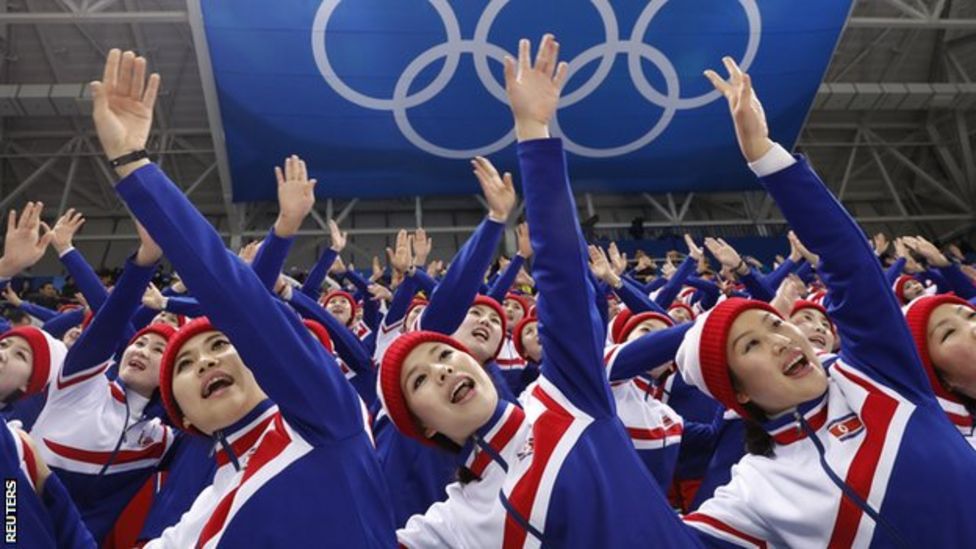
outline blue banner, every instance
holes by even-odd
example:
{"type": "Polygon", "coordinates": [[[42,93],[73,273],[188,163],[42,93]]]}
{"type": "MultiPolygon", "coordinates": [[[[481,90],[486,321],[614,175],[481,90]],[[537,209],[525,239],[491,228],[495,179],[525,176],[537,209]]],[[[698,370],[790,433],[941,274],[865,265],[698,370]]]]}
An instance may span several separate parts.
{"type": "Polygon", "coordinates": [[[553,31],[561,43],[561,58],[569,62],[570,75],[552,131],[564,139],[576,190],[596,192],[726,191],[756,186],[738,151],[725,101],[701,74],[707,68],[721,69],[721,56],[730,55],[751,73],[767,113],[773,138],[789,147],[795,143],[850,10],[852,0],[653,0],[649,2],[593,0],[454,0],[287,0],[201,0],[230,162],[235,201],[274,200],[273,166],[293,152],[307,159],[322,196],[353,197],[470,194],[478,189],[466,160],[477,154],[489,156],[502,171],[516,167],[511,115],[505,100],[501,58],[515,52],[519,37],[530,37],[535,44],[544,32],[553,31]]]}

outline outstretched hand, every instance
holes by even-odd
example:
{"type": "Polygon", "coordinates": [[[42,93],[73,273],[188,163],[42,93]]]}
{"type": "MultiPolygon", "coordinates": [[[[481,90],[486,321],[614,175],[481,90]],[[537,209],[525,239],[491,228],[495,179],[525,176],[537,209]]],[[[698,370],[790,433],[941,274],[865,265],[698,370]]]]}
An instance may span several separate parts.
{"type": "Polygon", "coordinates": [[[728,102],[741,151],[748,162],[755,162],[773,147],[773,143],[768,136],[769,132],[764,110],[752,87],[751,77],[742,71],[731,57],[725,56],[722,61],[729,74],[729,80],[725,80],[712,70],[706,70],[705,75],[717,90],[723,94],[728,102]]]}
{"type": "Polygon", "coordinates": [[[533,255],[533,251],[530,238],[529,227],[527,223],[523,222],[516,227],[517,243],[517,254],[521,256],[522,258],[527,260],[533,255]]]}
{"type": "MultiPolygon", "coordinates": [[[[102,80],[90,83],[93,100],[93,117],[96,131],[106,156],[111,160],[145,148],[152,125],[153,111],[160,84],[160,76],[154,72],[146,79],[146,60],[130,51],[123,53],[117,49],[111,49],[107,57],[102,80]]],[[[123,177],[149,160],[143,160],[136,163],[121,166],[115,171],[123,177]]]]}
{"type": "Polygon", "coordinates": [[[700,262],[704,256],[703,249],[697,245],[691,235],[686,233],[684,236],[685,243],[688,248],[688,253],[689,257],[693,258],[696,262],[700,262]]]}
{"type": "Polygon", "coordinates": [[[627,260],[627,254],[620,252],[616,242],[611,242],[608,248],[608,254],[614,273],[619,276],[623,275],[626,272],[628,263],[627,260]]]}
{"type": "Polygon", "coordinates": [[[348,233],[341,231],[335,221],[330,219],[328,223],[332,243],[330,248],[337,253],[341,253],[347,245],[348,233]]]}
{"type": "Polygon", "coordinates": [[[395,243],[395,249],[386,248],[387,253],[390,266],[395,272],[404,273],[409,269],[413,261],[412,254],[412,244],[413,236],[408,234],[406,230],[401,229],[397,235],[395,243]]]}
{"type": "Polygon", "coordinates": [[[559,45],[552,34],[546,34],[542,38],[534,65],[530,60],[531,46],[529,39],[521,39],[519,43],[518,61],[506,55],[504,63],[506,90],[514,117],[516,134],[518,141],[545,138],[549,137],[548,125],[557,108],[561,89],[565,83],[568,71],[567,62],[558,62],[559,45]]]}
{"type": "Polygon", "coordinates": [[[52,244],[58,254],[62,254],[67,250],[71,248],[73,244],[73,237],[85,222],[85,219],[81,213],[72,208],[67,211],[56,223],[53,229],[52,244]]]}
{"type": "Polygon", "coordinates": [[[281,237],[286,238],[293,236],[299,229],[305,218],[310,212],[315,203],[314,188],[316,183],[316,179],[309,179],[305,162],[295,154],[285,159],[285,169],[275,166],[275,173],[277,181],[277,191],[279,206],[279,215],[274,226],[275,234],[281,237]]]}
{"type": "Polygon", "coordinates": [[[142,300],[142,304],[146,307],[153,310],[160,311],[164,309],[166,304],[167,299],[154,284],[150,283],[143,295],[142,300]]]}
{"type": "Polygon", "coordinates": [[[505,223],[516,202],[516,196],[511,174],[507,171],[502,177],[489,159],[479,156],[471,161],[474,173],[478,180],[489,208],[489,217],[496,222],[505,223]]]}
{"type": "Polygon", "coordinates": [[[723,266],[736,272],[741,275],[748,274],[748,267],[736,250],[723,239],[716,239],[708,236],[704,241],[705,245],[712,254],[723,266]]]}
{"type": "Polygon", "coordinates": [[[432,249],[432,238],[428,237],[426,231],[422,228],[418,228],[415,232],[411,241],[413,249],[413,263],[417,268],[422,268],[426,265],[428,257],[432,249]]]}
{"type": "Polygon", "coordinates": [[[9,214],[3,254],[0,258],[0,277],[11,278],[23,270],[32,266],[40,260],[53,237],[52,231],[40,218],[44,203],[38,202],[27,202],[18,219],[16,210],[11,210],[9,214]]]}

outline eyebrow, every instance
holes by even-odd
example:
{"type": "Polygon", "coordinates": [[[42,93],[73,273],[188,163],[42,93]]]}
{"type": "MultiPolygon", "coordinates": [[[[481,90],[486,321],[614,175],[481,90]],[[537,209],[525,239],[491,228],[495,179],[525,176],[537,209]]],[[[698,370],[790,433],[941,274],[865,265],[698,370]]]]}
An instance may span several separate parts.
{"type": "Polygon", "coordinates": [[[752,330],[748,330],[734,339],[732,343],[733,348],[737,347],[738,344],[741,339],[752,334],[752,330]]]}
{"type": "Polygon", "coordinates": [[[950,318],[945,318],[934,325],[928,333],[930,335],[935,333],[940,327],[949,322],[953,319],[950,318]]]}

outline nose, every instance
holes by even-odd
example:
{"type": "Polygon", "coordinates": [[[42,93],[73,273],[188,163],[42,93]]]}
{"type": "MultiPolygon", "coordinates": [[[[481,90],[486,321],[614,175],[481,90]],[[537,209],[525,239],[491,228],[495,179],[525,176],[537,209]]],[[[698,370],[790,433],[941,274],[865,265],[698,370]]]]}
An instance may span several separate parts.
{"type": "Polygon", "coordinates": [[[454,369],[451,365],[435,364],[435,377],[439,383],[444,383],[450,375],[453,375],[454,369]]]}
{"type": "Polygon", "coordinates": [[[202,374],[212,367],[217,364],[217,360],[212,357],[204,357],[198,361],[199,364],[198,369],[198,373],[202,374]]]}
{"type": "Polygon", "coordinates": [[[478,323],[482,325],[487,326],[490,324],[490,320],[487,316],[483,316],[478,319],[478,323]]]}
{"type": "Polygon", "coordinates": [[[781,354],[787,349],[788,349],[792,342],[790,338],[779,334],[769,334],[769,341],[775,355],[781,354]]]}

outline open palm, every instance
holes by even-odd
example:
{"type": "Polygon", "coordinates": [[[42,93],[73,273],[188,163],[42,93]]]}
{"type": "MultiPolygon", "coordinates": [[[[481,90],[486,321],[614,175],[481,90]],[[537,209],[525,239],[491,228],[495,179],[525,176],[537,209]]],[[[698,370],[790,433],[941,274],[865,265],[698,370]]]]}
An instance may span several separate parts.
{"type": "Polygon", "coordinates": [[[122,53],[116,48],[109,52],[101,81],[92,82],[91,87],[93,98],[93,118],[99,138],[108,157],[114,158],[145,148],[152,125],[153,111],[159,88],[160,78],[157,73],[146,79],[146,60],[130,51],[122,53]]]}

